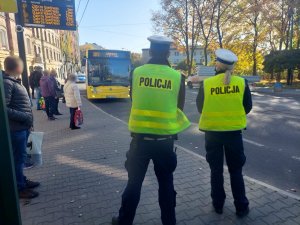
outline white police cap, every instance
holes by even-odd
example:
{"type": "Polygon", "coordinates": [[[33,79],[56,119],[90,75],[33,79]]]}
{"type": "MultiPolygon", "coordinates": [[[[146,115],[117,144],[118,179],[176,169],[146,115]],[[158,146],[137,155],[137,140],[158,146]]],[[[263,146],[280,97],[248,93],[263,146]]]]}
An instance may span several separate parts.
{"type": "Polygon", "coordinates": [[[232,65],[238,61],[238,57],[231,51],[226,49],[218,49],[218,51],[217,49],[215,53],[216,57],[216,60],[224,64],[228,65],[232,65]]]}
{"type": "Polygon", "coordinates": [[[170,45],[174,42],[173,41],[172,39],[165,36],[155,35],[148,37],[148,39],[151,43],[156,44],[163,44],[170,45]]]}

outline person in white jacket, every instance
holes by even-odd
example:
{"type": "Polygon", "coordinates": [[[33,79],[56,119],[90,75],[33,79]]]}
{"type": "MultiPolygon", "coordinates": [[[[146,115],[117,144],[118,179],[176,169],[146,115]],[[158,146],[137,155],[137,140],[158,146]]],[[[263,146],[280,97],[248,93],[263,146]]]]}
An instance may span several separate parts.
{"type": "Polygon", "coordinates": [[[70,108],[70,127],[72,130],[79,129],[81,128],[76,126],[75,125],[74,118],[76,110],[81,108],[82,105],[79,88],[78,87],[75,81],[76,81],[76,75],[74,74],[69,74],[68,77],[68,79],[65,85],[64,86],[64,93],[66,102],[66,106],[70,108]]]}

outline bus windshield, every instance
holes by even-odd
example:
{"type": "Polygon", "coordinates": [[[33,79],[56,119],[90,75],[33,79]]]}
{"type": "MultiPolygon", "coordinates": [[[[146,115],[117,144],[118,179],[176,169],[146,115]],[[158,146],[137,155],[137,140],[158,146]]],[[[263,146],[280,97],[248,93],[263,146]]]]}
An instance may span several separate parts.
{"type": "Polygon", "coordinates": [[[130,59],[122,58],[108,58],[110,57],[105,58],[100,57],[98,58],[94,58],[88,59],[88,85],[93,86],[129,86],[129,78],[131,67],[131,63],[130,59]]]}

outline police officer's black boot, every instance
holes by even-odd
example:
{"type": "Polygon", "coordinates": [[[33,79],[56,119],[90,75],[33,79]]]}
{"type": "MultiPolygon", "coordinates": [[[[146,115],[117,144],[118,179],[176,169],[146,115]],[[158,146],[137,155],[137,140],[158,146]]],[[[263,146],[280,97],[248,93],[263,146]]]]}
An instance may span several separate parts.
{"type": "Polygon", "coordinates": [[[114,216],[112,219],[112,225],[119,225],[119,217],[118,216],[114,216]]]}
{"type": "Polygon", "coordinates": [[[214,207],[215,212],[218,214],[223,214],[223,208],[214,207]]]}
{"type": "Polygon", "coordinates": [[[236,215],[240,218],[242,218],[248,215],[249,213],[249,207],[247,206],[246,208],[242,210],[238,210],[236,211],[236,215]]]}

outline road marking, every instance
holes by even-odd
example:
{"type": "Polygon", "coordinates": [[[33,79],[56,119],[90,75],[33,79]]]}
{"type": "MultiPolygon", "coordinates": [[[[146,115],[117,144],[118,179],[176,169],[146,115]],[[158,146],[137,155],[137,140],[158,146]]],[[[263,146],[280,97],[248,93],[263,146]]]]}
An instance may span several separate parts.
{"type": "Polygon", "coordinates": [[[94,108],[100,111],[106,115],[108,115],[108,116],[113,118],[126,125],[128,125],[127,122],[124,121],[106,112],[100,108],[98,107],[94,104],[88,100],[87,100],[94,108]]]}
{"type": "MultiPolygon", "coordinates": [[[[270,189],[272,190],[288,197],[290,197],[299,201],[300,201],[300,196],[293,194],[281,189],[277,188],[276,187],[263,182],[253,178],[246,176],[244,176],[245,179],[251,182],[253,182],[260,185],[270,189]]],[[[125,125],[129,125],[126,122],[104,111],[100,108],[95,105],[91,102],[87,100],[94,108],[108,116],[115,119],[125,125]]],[[[193,156],[206,161],[205,157],[201,156],[201,155],[183,147],[177,144],[175,146],[182,150],[183,151],[193,156]]],[[[223,167],[227,168],[226,166],[223,167]]],[[[256,144],[258,144],[257,142],[256,144]]]]}
{"type": "MultiPolygon", "coordinates": [[[[243,141],[250,144],[260,147],[264,147],[265,145],[259,143],[245,138],[243,138],[243,141]]],[[[192,123],[194,122],[190,123],[194,126],[198,127],[198,124],[196,123],[192,123]]]]}
{"type": "Polygon", "coordinates": [[[300,157],[294,156],[292,156],[292,159],[300,161],[300,157]]]}
{"type": "Polygon", "coordinates": [[[246,142],[250,144],[252,144],[259,147],[264,147],[264,145],[256,142],[254,141],[248,140],[250,139],[243,138],[244,142],[246,142]]]}
{"type": "MultiPolygon", "coordinates": [[[[284,190],[278,188],[274,186],[270,185],[266,183],[250,177],[246,176],[244,176],[244,179],[250,181],[248,182],[253,182],[260,185],[270,189],[283,195],[290,197],[299,201],[300,201],[300,196],[293,194],[284,190]]],[[[206,158],[196,153],[181,146],[177,145],[177,149],[180,149],[185,152],[195,157],[200,159],[201,160],[205,160],[206,162],[206,158]]],[[[227,166],[224,166],[224,169],[227,169],[227,166]]]]}

